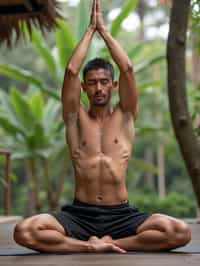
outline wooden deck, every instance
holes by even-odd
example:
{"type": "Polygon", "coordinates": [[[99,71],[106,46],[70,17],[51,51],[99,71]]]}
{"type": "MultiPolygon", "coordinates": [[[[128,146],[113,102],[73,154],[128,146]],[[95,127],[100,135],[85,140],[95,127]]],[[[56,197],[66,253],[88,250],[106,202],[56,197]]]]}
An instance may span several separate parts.
{"type": "MultiPolygon", "coordinates": [[[[173,266],[189,266],[187,265],[195,266],[200,265],[200,254],[187,254],[165,253],[140,253],[142,254],[137,253],[137,254],[85,254],[61,255],[48,255],[18,256],[14,256],[0,257],[0,265],[4,266],[8,265],[12,265],[16,266],[21,265],[25,265],[29,266],[38,265],[42,266],[45,265],[55,265],[60,266],[64,265],[77,266],[87,266],[91,265],[96,266],[138,266],[164,266],[168,265],[173,266]]],[[[0,248],[10,248],[19,247],[13,242],[12,235],[14,224],[10,223],[11,224],[0,224],[0,248]]],[[[190,246],[200,246],[200,224],[191,224],[192,234],[192,240],[190,246]]]]}

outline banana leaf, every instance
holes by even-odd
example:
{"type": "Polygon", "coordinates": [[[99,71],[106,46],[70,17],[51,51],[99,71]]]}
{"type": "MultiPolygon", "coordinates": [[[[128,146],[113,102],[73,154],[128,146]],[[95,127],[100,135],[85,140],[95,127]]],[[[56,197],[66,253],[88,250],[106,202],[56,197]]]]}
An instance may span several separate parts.
{"type": "Polygon", "coordinates": [[[40,122],[42,121],[44,112],[44,108],[45,104],[44,105],[44,100],[41,93],[40,92],[36,92],[38,93],[33,94],[29,101],[29,105],[32,113],[34,117],[35,121],[40,122]]]}
{"type": "Polygon", "coordinates": [[[151,66],[155,64],[159,63],[164,60],[166,60],[166,55],[160,54],[162,55],[157,55],[150,59],[142,62],[141,64],[136,66],[135,69],[135,73],[138,74],[144,71],[150,67],[151,66]]]}
{"type": "Polygon", "coordinates": [[[120,29],[122,23],[127,16],[135,9],[138,2],[138,0],[127,0],[126,2],[125,0],[121,10],[120,14],[116,17],[112,23],[111,30],[111,32],[112,36],[116,37],[120,29]]]}
{"type": "Polygon", "coordinates": [[[39,31],[34,30],[31,35],[32,44],[33,46],[44,61],[45,62],[47,67],[48,67],[49,71],[54,78],[56,80],[60,81],[58,76],[56,62],[53,55],[52,56],[51,50],[47,45],[47,44],[42,37],[42,36],[39,32],[39,31]]]}
{"type": "Polygon", "coordinates": [[[54,91],[46,88],[44,85],[43,81],[35,77],[35,75],[31,72],[20,68],[12,65],[8,65],[0,64],[0,73],[1,73],[9,77],[17,80],[23,82],[27,82],[25,83],[30,84],[41,90],[46,94],[51,96],[58,100],[60,100],[60,97],[57,92],[54,91]]]}
{"type": "Polygon", "coordinates": [[[77,40],[80,40],[85,32],[89,23],[89,18],[88,13],[89,15],[88,1],[82,0],[80,0],[80,2],[77,9],[77,32],[76,34],[77,40]]]}
{"type": "Polygon", "coordinates": [[[12,87],[10,95],[11,99],[11,102],[15,112],[16,112],[17,116],[21,123],[24,129],[28,130],[32,130],[34,121],[34,118],[30,110],[30,108],[27,102],[21,94],[19,93],[17,89],[13,88],[12,87]]]}
{"type": "Polygon", "coordinates": [[[63,20],[58,20],[58,26],[59,26],[56,30],[56,44],[58,51],[59,58],[60,64],[63,70],[65,69],[67,62],[72,53],[73,49],[74,50],[76,43],[75,37],[71,30],[69,25],[63,20]]]}

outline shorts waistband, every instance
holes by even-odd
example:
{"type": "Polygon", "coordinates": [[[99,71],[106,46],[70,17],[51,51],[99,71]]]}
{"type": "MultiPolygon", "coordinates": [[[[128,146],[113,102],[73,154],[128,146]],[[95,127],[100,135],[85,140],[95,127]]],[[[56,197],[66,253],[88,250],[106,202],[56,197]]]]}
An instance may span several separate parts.
{"type": "Polygon", "coordinates": [[[129,201],[128,201],[125,203],[118,204],[112,205],[107,205],[97,204],[93,204],[85,202],[83,202],[75,198],[73,201],[73,205],[85,207],[94,207],[98,208],[111,209],[118,209],[122,208],[129,207],[129,201]]]}

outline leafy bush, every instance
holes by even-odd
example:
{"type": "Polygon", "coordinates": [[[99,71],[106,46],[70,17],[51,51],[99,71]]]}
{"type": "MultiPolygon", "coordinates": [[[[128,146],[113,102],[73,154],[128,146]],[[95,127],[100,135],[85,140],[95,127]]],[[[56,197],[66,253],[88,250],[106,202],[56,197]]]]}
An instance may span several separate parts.
{"type": "Polygon", "coordinates": [[[144,211],[156,213],[161,213],[180,218],[196,217],[196,211],[197,207],[194,199],[192,199],[189,197],[182,194],[180,194],[176,192],[172,192],[164,198],[159,198],[158,195],[150,193],[135,193],[137,194],[131,193],[129,195],[129,199],[130,203],[137,207],[142,211],[144,211]]]}

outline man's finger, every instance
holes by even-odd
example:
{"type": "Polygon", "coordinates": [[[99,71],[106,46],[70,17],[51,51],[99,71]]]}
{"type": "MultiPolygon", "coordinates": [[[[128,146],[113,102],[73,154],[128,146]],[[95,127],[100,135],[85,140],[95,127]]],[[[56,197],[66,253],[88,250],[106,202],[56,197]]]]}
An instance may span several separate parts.
{"type": "Polygon", "coordinates": [[[96,0],[93,0],[92,12],[95,13],[96,9],[96,0]]]}
{"type": "Polygon", "coordinates": [[[112,250],[120,253],[126,253],[126,250],[122,249],[115,245],[112,245],[112,250]]]}
{"type": "Polygon", "coordinates": [[[100,4],[100,0],[96,0],[96,8],[97,12],[100,12],[101,8],[100,4]]]}

